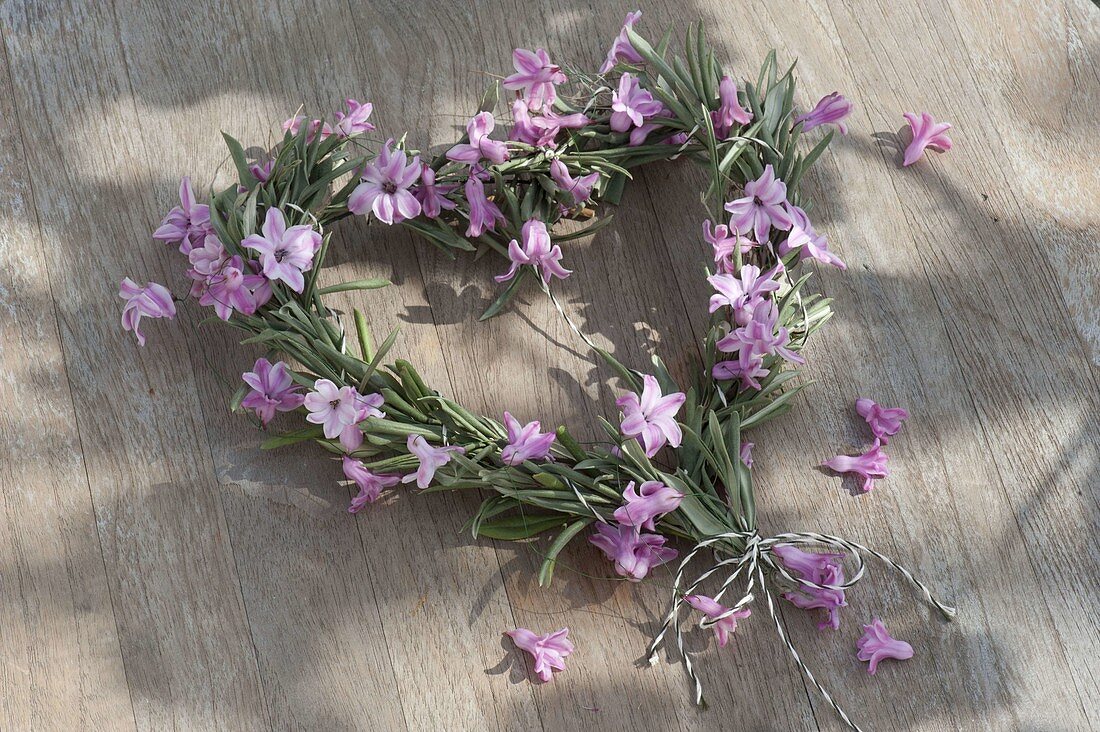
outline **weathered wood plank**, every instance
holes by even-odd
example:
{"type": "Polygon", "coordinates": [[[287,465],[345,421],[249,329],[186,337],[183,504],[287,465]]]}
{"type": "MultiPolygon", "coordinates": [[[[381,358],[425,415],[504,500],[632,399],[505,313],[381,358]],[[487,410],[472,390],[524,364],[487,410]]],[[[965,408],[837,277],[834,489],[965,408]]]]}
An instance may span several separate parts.
{"type": "Polygon", "coordinates": [[[75,425],[73,395],[66,371],[43,248],[48,245],[38,218],[5,56],[0,62],[0,172],[0,418],[0,523],[0,689],[0,728],[15,729],[133,728],[134,722],[107,577],[103,563],[79,434],[75,425]]]}
{"type": "Polygon", "coordinates": [[[167,280],[164,254],[148,237],[164,202],[149,194],[149,169],[158,163],[157,147],[143,143],[142,100],[134,99],[121,62],[118,26],[110,4],[48,8],[36,3],[4,5],[3,22],[16,102],[15,111],[23,126],[28,166],[43,236],[40,248],[49,274],[68,376],[103,552],[92,565],[106,568],[134,712],[107,726],[136,721],[139,728],[193,727],[247,729],[265,727],[268,717],[198,405],[198,393],[186,358],[190,348],[186,332],[156,322],[147,328],[157,346],[143,351],[115,326],[120,306],[113,284],[132,271],[160,281],[167,280]]]}

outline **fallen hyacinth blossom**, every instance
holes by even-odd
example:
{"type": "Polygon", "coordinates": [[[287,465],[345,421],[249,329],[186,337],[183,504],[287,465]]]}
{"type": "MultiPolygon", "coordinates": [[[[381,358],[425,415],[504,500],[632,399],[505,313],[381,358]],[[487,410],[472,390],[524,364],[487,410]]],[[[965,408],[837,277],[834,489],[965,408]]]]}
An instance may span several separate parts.
{"type": "MultiPolygon", "coordinates": [[[[474,537],[518,541],[551,535],[538,578],[548,584],[564,547],[585,539],[604,553],[618,577],[635,583],[665,564],[675,577],[667,616],[648,649],[653,664],[667,637],[674,636],[700,704],[703,683],[684,647],[679,615],[685,606],[700,612],[722,646],[756,601],[765,607],[746,626],[766,615],[805,676],[852,728],[856,726],[800,660],[776,607],[776,597],[825,615],[822,626],[839,626],[847,592],[865,575],[864,558],[874,557],[901,573],[946,618],[955,614],[904,568],[871,549],[839,537],[805,531],[763,536],[758,530],[750,431],[788,411],[806,384],[796,384],[806,344],[832,317],[829,300],[807,286],[821,263],[844,267],[810,221],[811,203],[799,183],[834,138],[831,129],[806,151],[799,132],[823,124],[841,125],[851,106],[833,94],[802,118],[794,115],[795,77],[769,54],[756,77],[746,79],[724,70],[702,38],[702,25],[690,28],[682,57],[650,43],[633,29],[641,13],[628,15],[598,74],[563,73],[544,49],[516,51],[508,80],[511,130],[497,132],[498,83],[492,86],[462,139],[434,154],[414,149],[400,136],[371,141],[378,154],[363,156],[373,106],[349,99],[331,122],[298,114],[285,123],[282,141],[255,159],[226,135],[238,180],[199,203],[189,179],[153,238],[180,246],[192,296],[264,351],[232,400],[233,410],[254,413],[264,427],[295,417],[299,428],[273,434],[265,448],[311,441],[339,459],[345,479],[358,489],[348,511],[361,514],[388,489],[413,482],[423,492],[482,491],[486,496],[467,526],[474,537]],[[329,294],[383,288],[381,279],[322,285],[333,225],[355,214],[387,226],[404,226],[449,254],[490,254],[508,263],[498,296],[481,318],[495,317],[532,278],[575,331],[623,382],[617,417],[599,420],[600,440],[581,444],[566,427],[544,433],[538,421],[522,424],[506,411],[504,422],[471,412],[430,387],[408,361],[386,362],[398,333],[377,345],[359,308],[348,319],[325,304],[329,294]],[[635,167],[679,157],[699,164],[709,175],[699,257],[716,295],[698,311],[710,319],[690,384],[679,384],[657,356],[644,368],[630,368],[590,342],[550,289],[565,276],[562,246],[603,226],[609,218],[592,216],[618,203],[635,167]],[[688,569],[708,564],[693,580],[688,569]]],[[[176,307],[166,287],[123,281],[124,323],[141,341],[140,317],[173,317],[176,307]]],[[[508,635],[535,658],[535,674],[548,681],[573,649],[566,629],[544,636],[519,628],[508,635]]],[[[867,408],[868,422],[883,441],[896,432],[900,415],[867,408]]],[[[873,478],[886,472],[874,455],[833,463],[873,478]]]]}

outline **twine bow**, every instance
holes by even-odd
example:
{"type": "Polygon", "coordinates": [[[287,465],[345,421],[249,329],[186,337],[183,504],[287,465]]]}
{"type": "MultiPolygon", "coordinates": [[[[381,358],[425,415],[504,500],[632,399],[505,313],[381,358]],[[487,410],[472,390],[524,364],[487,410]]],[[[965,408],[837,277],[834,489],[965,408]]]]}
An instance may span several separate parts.
{"type": "Polygon", "coordinates": [[[733,615],[755,601],[754,588],[759,587],[767,602],[767,607],[781,641],[786,645],[800,670],[851,729],[861,730],[818,681],[802,660],[789,639],[777,612],[774,596],[766,583],[765,568],[773,571],[795,585],[825,590],[844,590],[853,586],[865,575],[864,554],[875,557],[899,572],[922,593],[924,600],[949,620],[956,616],[957,611],[934,597],[928,588],[907,569],[875,550],[839,537],[811,532],[782,533],[770,538],[761,538],[755,530],[726,532],[701,540],[681,561],[675,578],[671,607],[660,629],[649,646],[647,653],[649,664],[656,665],[659,651],[670,628],[675,629],[678,650],[695,688],[695,704],[703,704],[702,684],[689,655],[685,652],[683,634],[679,621],[680,611],[686,603],[684,596],[693,594],[705,580],[726,568],[732,568],[714,598],[718,602],[737,579],[744,573],[746,580],[745,594],[724,613],[700,621],[699,626],[706,629],[733,615]],[[856,570],[848,581],[837,585],[819,584],[792,576],[773,551],[782,546],[827,547],[838,550],[855,562],[856,570]],[[701,550],[723,542],[733,542],[744,547],[741,553],[718,561],[695,579],[685,591],[683,587],[686,568],[701,550]]]}

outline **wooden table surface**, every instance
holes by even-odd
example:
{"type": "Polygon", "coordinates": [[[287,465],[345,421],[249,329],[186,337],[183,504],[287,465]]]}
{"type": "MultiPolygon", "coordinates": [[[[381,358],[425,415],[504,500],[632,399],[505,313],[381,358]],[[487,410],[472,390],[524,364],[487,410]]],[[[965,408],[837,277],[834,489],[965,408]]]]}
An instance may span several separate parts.
{"type": "MultiPolygon", "coordinates": [[[[0,729],[143,729],[839,730],[839,721],[802,680],[761,609],[721,651],[701,632],[689,636],[712,706],[698,710],[674,653],[652,669],[637,663],[666,606],[668,572],[637,586],[609,580],[610,566],[587,544],[568,552],[549,590],[535,584],[539,548],[474,541],[459,530],[479,498],[397,492],[353,518],[339,467],[315,448],[262,453],[259,434],[225,407],[237,377],[256,357],[187,304],[176,323],[152,322],[145,350],[119,328],[118,282],[125,274],[184,287],[179,255],[149,239],[186,172],[203,188],[226,175],[220,129],[252,144],[269,144],[294,108],[333,109],[345,95],[373,101],[380,129],[428,146],[454,140],[493,72],[507,71],[513,46],[543,46],[570,65],[597,66],[629,6],[592,0],[509,2],[73,2],[3,2],[0,121],[0,729]],[[544,632],[568,625],[578,649],[551,684],[530,684],[524,658],[500,633],[518,625],[544,632]]],[[[808,350],[811,387],[790,415],[754,433],[763,531],[818,530],[867,542],[906,564],[961,610],[957,623],[939,622],[898,578],[878,568],[850,594],[840,631],[817,632],[814,618],[788,606],[782,612],[806,661],[866,729],[1076,730],[1100,727],[1100,548],[1097,544],[1100,381],[1100,10],[1085,0],[1023,2],[846,0],[644,2],[644,33],[702,17],[728,68],[753,74],[769,47],[799,61],[801,106],[837,88],[855,101],[850,134],[833,144],[811,179],[822,223],[850,270],[821,272],[820,287],[835,299],[836,318],[808,350]],[[870,495],[850,496],[841,480],[812,468],[823,458],[867,442],[851,403],[862,394],[909,408],[914,418],[890,444],[892,475],[870,495]],[[954,123],[955,150],[902,170],[894,136],[914,109],[954,123]],[[859,624],[879,614],[917,653],[870,678],[854,653],[859,624]]],[[[420,365],[432,384],[477,410],[512,413],[593,434],[596,415],[612,413],[616,387],[536,290],[495,321],[475,322],[494,293],[499,261],[449,260],[405,232],[356,222],[340,230],[332,280],[385,275],[397,286],[357,297],[379,334],[401,325],[397,353],[420,365]]],[[[703,328],[707,288],[700,276],[700,173],[683,161],[643,169],[610,228],[565,252],[576,273],[558,289],[575,319],[623,361],[642,367],[655,348],[682,374],[703,328]]]]}

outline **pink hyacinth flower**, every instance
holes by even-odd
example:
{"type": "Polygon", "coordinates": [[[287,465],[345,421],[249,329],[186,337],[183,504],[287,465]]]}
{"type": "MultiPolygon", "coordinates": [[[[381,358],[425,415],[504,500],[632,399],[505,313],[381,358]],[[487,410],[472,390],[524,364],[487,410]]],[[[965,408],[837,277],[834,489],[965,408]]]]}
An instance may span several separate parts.
{"type": "Polygon", "coordinates": [[[421,168],[419,156],[414,156],[410,162],[404,150],[392,149],[393,139],[386,142],[376,159],[365,166],[362,176],[362,181],[351,194],[348,200],[348,208],[353,214],[364,215],[371,211],[379,221],[391,225],[418,216],[421,212],[421,204],[409,190],[420,176],[421,168]]]}
{"type": "Polygon", "coordinates": [[[747,467],[751,469],[753,466],[753,458],[752,453],[755,443],[749,442],[744,442],[740,445],[739,454],[739,458],[745,465],[747,467]]]}
{"type": "Polygon", "coordinates": [[[729,274],[719,274],[708,277],[708,281],[716,291],[710,298],[709,311],[712,313],[724,307],[730,307],[733,313],[733,321],[742,326],[750,321],[757,305],[764,302],[765,293],[777,291],[781,284],[774,278],[784,270],[781,263],[763,274],[756,265],[747,264],[741,267],[739,278],[729,274]]]}
{"type": "Polygon", "coordinates": [[[346,478],[354,483],[358,489],[358,493],[351,501],[348,509],[349,513],[358,513],[366,504],[375,502],[383,489],[397,484],[401,481],[399,475],[377,474],[369,470],[363,462],[345,455],[342,460],[343,471],[346,478]]]}
{"type": "Polygon", "coordinates": [[[725,360],[715,363],[712,369],[712,375],[714,379],[719,381],[739,379],[743,389],[761,390],[762,386],[759,380],[770,374],[770,369],[763,367],[763,354],[756,353],[750,348],[742,348],[738,353],[737,360],[725,360]]]}
{"type": "Polygon", "coordinates": [[[808,131],[818,126],[826,124],[836,124],[838,129],[842,134],[846,135],[848,131],[844,120],[850,115],[852,108],[852,102],[836,91],[821,98],[811,111],[795,118],[794,124],[803,123],[803,131],[808,131]]]}
{"type": "Polygon", "coordinates": [[[674,448],[679,446],[682,440],[682,430],[674,418],[686,400],[686,395],[682,392],[676,392],[663,396],[657,379],[650,375],[643,375],[643,393],[626,393],[615,402],[624,415],[620,427],[625,436],[637,438],[643,446],[648,457],[653,457],[667,443],[674,448]]]}
{"type": "Polygon", "coordinates": [[[855,473],[863,478],[862,489],[864,493],[871,491],[874,487],[874,480],[888,477],[889,473],[887,465],[888,456],[881,449],[881,441],[876,439],[871,449],[861,455],[855,456],[838,455],[822,463],[822,467],[827,467],[839,473],[855,473]]]}
{"type": "Polygon", "coordinates": [[[466,181],[464,188],[465,195],[470,208],[469,215],[469,224],[465,232],[467,237],[475,238],[480,236],[486,231],[495,231],[497,223],[503,224],[506,220],[498,206],[486,196],[483,182],[475,175],[471,175],[466,181]]]}
{"type": "Polygon", "coordinates": [[[802,262],[809,259],[835,266],[842,270],[846,270],[847,266],[836,254],[829,250],[826,237],[817,233],[810,227],[804,228],[796,222],[792,225],[788,237],[779,245],[778,252],[781,257],[785,256],[792,251],[797,250],[799,254],[798,261],[802,262]]]}
{"type": "MultiPolygon", "coordinates": [[[[270,299],[272,294],[269,280],[265,277],[254,273],[255,262],[245,263],[240,256],[235,255],[221,264],[218,270],[209,275],[202,275],[197,268],[188,269],[188,275],[195,281],[192,287],[191,294],[198,297],[200,305],[213,307],[217,316],[227,322],[235,311],[249,316],[270,299]]],[[[207,237],[208,244],[211,237],[207,237]]]]}
{"type": "Polygon", "coordinates": [[[897,434],[901,427],[903,422],[909,418],[909,414],[904,408],[884,408],[868,398],[861,398],[856,400],[855,407],[857,412],[867,422],[876,438],[884,445],[888,443],[889,438],[897,434]]]}
{"type": "MultiPolygon", "coordinates": [[[[817,624],[820,631],[828,628],[839,629],[839,608],[847,606],[844,590],[812,587],[803,584],[799,586],[799,592],[789,592],[782,595],[784,599],[802,610],[822,609],[826,611],[826,618],[817,624]]],[[[816,584],[836,586],[844,583],[843,569],[838,565],[831,565],[825,572],[814,580],[816,584]]]]}
{"type": "Polygon", "coordinates": [[[149,282],[143,287],[127,277],[120,282],[119,296],[126,301],[122,313],[122,325],[124,330],[133,332],[140,346],[145,346],[145,337],[139,328],[142,317],[174,319],[176,312],[175,304],[167,288],[157,283],[149,282]]]}
{"type": "MultiPolygon", "coordinates": [[[[613,94],[612,99],[610,125],[612,130],[619,132],[625,132],[634,127],[641,128],[645,123],[646,118],[656,115],[662,112],[664,108],[660,102],[654,99],[649,91],[640,86],[636,77],[629,73],[624,73],[620,79],[617,90],[613,94]]],[[[635,144],[632,138],[631,145],[635,144]]]]}
{"type": "MultiPolygon", "coordinates": [[[[187,255],[192,267],[192,271],[203,278],[207,278],[217,274],[229,260],[229,256],[223,245],[215,235],[207,235],[203,241],[202,246],[194,246],[187,255]]],[[[191,279],[200,279],[198,276],[191,279]]]]}
{"type": "Polygon", "coordinates": [[[646,481],[636,488],[635,482],[630,480],[623,494],[625,504],[614,511],[613,515],[618,524],[655,531],[655,518],[675,510],[683,499],[684,494],[658,481],[646,481]]]}
{"type": "Polygon", "coordinates": [[[509,152],[505,142],[494,140],[489,138],[495,127],[495,120],[492,112],[480,112],[471,119],[466,127],[469,142],[456,144],[447,151],[446,156],[449,160],[469,165],[477,165],[483,158],[497,165],[509,159],[509,152]]]}
{"type": "Polygon", "coordinates": [[[513,125],[508,139],[539,147],[553,147],[557,136],[562,129],[578,129],[584,127],[593,121],[581,113],[559,114],[549,107],[544,108],[541,115],[531,115],[527,103],[521,99],[516,99],[512,105],[513,125]]]}
{"type": "Polygon", "coordinates": [[[639,53],[633,48],[627,33],[640,18],[642,14],[640,9],[627,14],[620,32],[613,43],[602,66],[599,70],[600,75],[608,72],[619,62],[624,62],[630,64],[641,64],[643,60],[639,53]]]}
{"type": "Polygon", "coordinates": [[[465,454],[465,449],[459,446],[452,446],[432,447],[422,435],[409,435],[407,439],[407,451],[419,459],[419,467],[415,473],[406,475],[401,479],[402,484],[415,481],[419,488],[424,489],[429,486],[439,468],[450,462],[452,453],[465,454]]]}
{"type": "Polygon", "coordinates": [[[301,224],[287,228],[283,211],[274,207],[268,209],[262,229],[262,234],[252,234],[241,242],[242,246],[256,250],[259,254],[264,276],[271,281],[284,281],[294,292],[301,293],[304,289],[305,284],[303,272],[312,270],[314,255],[321,249],[322,236],[309,225],[301,224]]]}
{"type": "Polygon", "coordinates": [[[743,197],[725,204],[725,210],[731,214],[731,226],[739,233],[744,234],[753,233],[759,243],[765,243],[773,226],[779,229],[786,230],[791,228],[792,220],[785,206],[787,191],[785,183],[776,177],[772,165],[768,164],[759,178],[745,184],[743,197]]]}
{"type": "Polygon", "coordinates": [[[255,363],[252,371],[243,373],[242,380],[252,389],[241,402],[242,407],[254,410],[265,426],[274,418],[276,412],[289,412],[303,405],[305,396],[296,392],[301,388],[294,384],[285,362],[279,361],[273,365],[265,358],[260,358],[255,363]]]}
{"type": "Polygon", "coordinates": [[[524,223],[521,232],[523,244],[514,239],[509,243],[508,255],[512,265],[507,272],[494,278],[498,282],[510,281],[523,265],[530,265],[537,270],[546,285],[553,276],[563,280],[572,273],[560,264],[562,253],[559,245],[553,245],[545,223],[538,219],[533,218],[524,223]]]}
{"type": "Polygon", "coordinates": [[[625,525],[613,526],[601,523],[596,526],[596,533],[589,538],[590,542],[601,550],[614,563],[617,574],[633,582],[637,582],[645,578],[650,569],[672,560],[678,555],[675,549],[663,547],[666,541],[664,536],[653,534],[640,534],[637,528],[625,525]]]}
{"type": "MultiPolygon", "coordinates": [[[[319,133],[322,140],[326,139],[333,134],[333,130],[329,124],[318,119],[313,119],[308,122],[307,142],[313,143],[319,133]]],[[[285,132],[289,132],[293,136],[297,136],[300,132],[307,119],[304,115],[298,115],[283,122],[282,128],[285,132]]]]}
{"type": "Polygon", "coordinates": [[[513,641],[518,648],[530,654],[534,660],[534,671],[543,683],[550,681],[554,670],[565,671],[565,664],[564,659],[574,651],[574,645],[568,638],[569,629],[565,628],[546,635],[538,635],[529,630],[521,627],[514,630],[505,632],[513,641]]]}
{"type": "Polygon", "coordinates": [[[875,617],[870,625],[864,625],[864,634],[857,642],[858,651],[857,656],[860,661],[869,661],[868,674],[875,675],[878,663],[884,659],[907,660],[913,657],[914,649],[909,643],[892,638],[881,620],[875,617]]]}
{"type": "Polygon", "coordinates": [[[908,112],[903,115],[910,125],[912,135],[912,139],[906,148],[903,161],[903,166],[908,166],[914,163],[922,157],[927,147],[940,152],[945,152],[953,148],[953,142],[945,133],[953,126],[948,123],[937,123],[930,113],[922,112],[919,117],[915,113],[908,112]]]}
{"type": "Polygon", "coordinates": [[[213,234],[208,205],[198,203],[189,177],[182,177],[179,188],[180,205],[171,209],[151,237],[155,240],[171,244],[179,244],[179,251],[186,255],[195,246],[200,244],[207,235],[213,234]]]}
{"type": "Polygon", "coordinates": [[[503,80],[502,85],[506,90],[523,90],[525,99],[530,109],[537,110],[552,104],[557,100],[556,85],[564,83],[568,80],[558,65],[552,63],[547,52],[540,48],[533,52],[526,49],[515,49],[513,53],[513,62],[516,72],[503,80]]]}
{"type": "Polygon", "coordinates": [[[380,394],[361,395],[351,386],[338,387],[329,379],[319,379],[314,384],[314,390],[305,396],[304,405],[309,412],[306,418],[310,423],[323,425],[323,435],[328,439],[338,438],[346,451],[350,452],[356,449],[362,444],[363,436],[358,424],[369,416],[380,417],[385,415],[379,408],[385,400],[380,394]]]}
{"type": "Polygon", "coordinates": [[[725,336],[715,344],[719,350],[728,353],[738,352],[743,355],[747,353],[753,356],[778,355],[788,361],[798,364],[804,363],[804,359],[797,353],[787,348],[790,338],[788,329],[778,325],[779,310],[775,303],[769,300],[758,300],[752,304],[750,317],[745,324],[725,336]]]}
{"type": "Polygon", "coordinates": [[[345,100],[347,112],[336,112],[335,117],[335,124],[333,130],[337,136],[345,138],[375,130],[375,126],[368,121],[374,106],[370,103],[362,103],[350,98],[345,100]]]}
{"type": "Polygon", "coordinates": [[[600,180],[600,172],[593,172],[578,178],[573,178],[570,174],[566,165],[556,158],[550,165],[550,171],[551,177],[561,190],[568,192],[572,196],[575,206],[588,201],[591,196],[593,186],[600,180]]]}
{"type": "Polygon", "coordinates": [[[828,628],[839,629],[839,608],[847,606],[845,591],[840,587],[845,581],[843,567],[840,562],[844,555],[836,554],[805,552],[792,546],[780,545],[771,550],[797,578],[823,587],[815,587],[800,583],[797,587],[797,592],[788,592],[783,594],[783,598],[797,607],[804,610],[821,609],[826,611],[826,618],[817,625],[822,630],[828,628]]]}
{"type": "Polygon", "coordinates": [[[456,202],[448,198],[448,194],[457,188],[457,184],[435,185],[435,172],[428,164],[422,164],[420,182],[414,192],[416,199],[420,202],[423,215],[428,218],[433,219],[438,217],[442,210],[452,210],[457,206],[456,202]]]}
{"type": "Polygon", "coordinates": [[[746,125],[752,120],[752,114],[741,106],[738,100],[738,90],[735,82],[730,76],[723,76],[719,85],[719,109],[711,113],[715,134],[720,139],[727,138],[736,125],[746,125]]]}
{"type": "Polygon", "coordinates": [[[724,224],[715,225],[708,219],[703,222],[703,239],[713,247],[714,259],[717,271],[722,274],[732,274],[735,270],[735,259],[734,255],[739,249],[741,254],[746,254],[757,244],[751,240],[735,232],[731,232],[728,226],[724,224]]]}
{"type": "Polygon", "coordinates": [[[504,414],[504,420],[507,430],[508,442],[501,452],[501,459],[504,464],[512,466],[518,465],[528,460],[545,460],[550,454],[550,450],[556,438],[554,433],[543,433],[539,430],[541,426],[539,421],[533,421],[522,426],[507,410],[504,414]]]}
{"type": "MultiPolygon", "coordinates": [[[[728,642],[729,636],[736,631],[738,620],[748,618],[751,614],[751,610],[745,607],[718,621],[713,626],[719,647],[725,647],[728,642]]],[[[685,596],[684,600],[693,608],[711,619],[717,618],[731,609],[723,605],[709,596],[695,594],[685,596]]]]}

